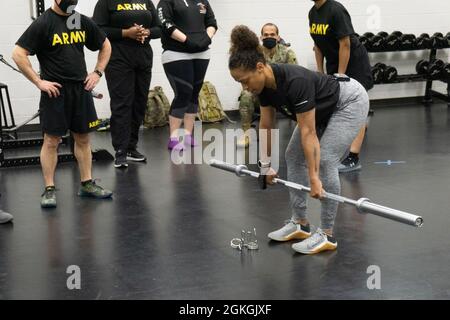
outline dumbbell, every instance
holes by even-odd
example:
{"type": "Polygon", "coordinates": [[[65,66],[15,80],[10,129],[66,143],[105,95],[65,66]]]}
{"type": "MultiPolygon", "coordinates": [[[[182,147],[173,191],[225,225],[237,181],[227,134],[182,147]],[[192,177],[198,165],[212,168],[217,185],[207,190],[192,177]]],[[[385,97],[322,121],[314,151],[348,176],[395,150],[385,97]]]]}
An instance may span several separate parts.
{"type": "Polygon", "coordinates": [[[417,74],[425,75],[428,74],[429,62],[429,61],[422,59],[416,65],[416,70],[417,74]]]}
{"type": "Polygon", "coordinates": [[[401,38],[403,35],[403,33],[399,31],[395,31],[388,35],[386,36],[385,41],[386,39],[385,46],[386,50],[391,51],[396,51],[400,49],[401,49],[401,38]]]}
{"type": "Polygon", "coordinates": [[[431,49],[432,47],[432,41],[429,35],[430,34],[424,33],[418,37],[416,41],[416,45],[418,49],[431,49]]]}
{"type": "Polygon", "coordinates": [[[442,70],[442,74],[441,72],[442,77],[446,80],[450,80],[450,63],[446,63],[448,64],[445,64],[442,70]]]}
{"type": "Polygon", "coordinates": [[[387,66],[386,64],[382,63],[376,63],[372,68],[372,75],[375,83],[379,84],[382,83],[389,83],[393,82],[397,79],[398,73],[396,68],[391,66],[387,66]]]}
{"type": "Polygon", "coordinates": [[[445,46],[446,48],[450,47],[450,32],[448,32],[444,38],[445,42],[445,46]]]}
{"type": "Polygon", "coordinates": [[[445,63],[441,60],[437,59],[439,60],[435,60],[429,64],[428,71],[428,76],[432,79],[439,79],[441,76],[443,72],[444,66],[445,68],[445,63]]]}
{"type": "Polygon", "coordinates": [[[363,34],[363,37],[369,38],[369,39],[373,37],[375,35],[371,32],[367,32],[363,34]]]}
{"type": "Polygon", "coordinates": [[[390,83],[394,82],[397,78],[398,76],[398,72],[396,68],[392,66],[388,66],[384,69],[383,78],[383,82],[386,83],[390,83]]]}
{"type": "Polygon", "coordinates": [[[371,45],[370,39],[374,36],[374,34],[370,32],[366,32],[361,36],[359,38],[360,42],[369,50],[371,49],[370,45],[371,45]]]}
{"type": "Polygon", "coordinates": [[[387,32],[382,31],[375,35],[370,39],[371,45],[371,49],[374,51],[381,51],[385,49],[386,49],[386,38],[389,36],[387,32]]]}
{"type": "Polygon", "coordinates": [[[445,76],[446,71],[445,67],[446,67],[445,63],[441,60],[436,60],[430,63],[429,61],[424,60],[420,60],[416,65],[416,71],[418,74],[425,75],[432,79],[437,79],[441,77],[441,76],[445,76]]]}
{"type": "Polygon", "coordinates": [[[397,34],[392,33],[386,37],[385,44],[385,46],[386,50],[391,51],[395,51],[399,49],[400,45],[400,43],[399,38],[397,34]]]}
{"type": "Polygon", "coordinates": [[[432,48],[437,49],[441,49],[449,45],[447,39],[445,39],[442,33],[438,32],[437,32],[431,37],[432,47],[432,48]]]}
{"type": "Polygon", "coordinates": [[[374,83],[379,84],[383,82],[384,72],[387,66],[385,64],[381,63],[376,63],[372,68],[372,74],[374,81],[374,83]]]}
{"type": "Polygon", "coordinates": [[[416,47],[416,39],[415,35],[411,34],[404,34],[399,38],[400,44],[400,49],[404,50],[408,50],[415,49],[416,47]]]}

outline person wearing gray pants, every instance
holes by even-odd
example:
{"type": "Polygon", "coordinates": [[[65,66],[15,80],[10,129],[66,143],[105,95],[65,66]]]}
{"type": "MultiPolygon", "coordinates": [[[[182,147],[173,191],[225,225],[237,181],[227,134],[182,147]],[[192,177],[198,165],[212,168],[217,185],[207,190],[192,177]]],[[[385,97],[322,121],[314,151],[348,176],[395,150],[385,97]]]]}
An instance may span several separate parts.
{"type": "MultiPolygon", "coordinates": [[[[332,115],[323,133],[319,134],[320,148],[320,177],[325,190],[331,193],[340,194],[340,182],[338,168],[341,158],[344,156],[349,144],[355,138],[359,131],[361,123],[365,122],[366,117],[369,107],[369,100],[366,92],[360,83],[353,79],[347,78],[351,81],[340,82],[340,91],[339,98],[336,109],[332,115]]],[[[285,153],[285,157],[287,165],[287,176],[289,181],[305,185],[308,184],[308,176],[307,165],[298,126],[297,126],[294,131],[285,153]]],[[[307,194],[298,190],[290,188],[290,201],[292,212],[291,222],[295,222],[299,221],[304,225],[309,225],[307,218],[306,206],[307,194]]],[[[337,201],[323,199],[321,207],[321,230],[332,231],[338,207],[337,201]]],[[[274,232],[268,236],[277,241],[282,234],[284,236],[286,229],[281,232],[274,232]]],[[[283,229],[290,226],[287,224],[283,229]]]]}
{"type": "MultiPolygon", "coordinates": [[[[340,194],[340,183],[338,171],[340,160],[366,120],[369,104],[367,92],[359,82],[344,75],[325,75],[296,65],[267,64],[260,47],[256,34],[245,26],[237,26],[232,30],[229,66],[232,77],[247,90],[258,96],[261,104],[260,130],[267,130],[260,132],[260,156],[259,165],[269,185],[273,185],[277,172],[271,167],[271,131],[274,127],[275,111],[278,110],[298,122],[285,153],[289,181],[311,187],[310,196],[321,200],[324,190],[336,194],[340,194]]],[[[295,251],[305,254],[313,254],[337,248],[337,242],[333,235],[333,230],[338,204],[334,201],[322,199],[321,214],[321,227],[312,233],[306,214],[306,195],[302,192],[290,191],[290,203],[293,217],[281,228],[268,234],[269,238],[276,241],[303,240],[291,246],[295,251]]]]}

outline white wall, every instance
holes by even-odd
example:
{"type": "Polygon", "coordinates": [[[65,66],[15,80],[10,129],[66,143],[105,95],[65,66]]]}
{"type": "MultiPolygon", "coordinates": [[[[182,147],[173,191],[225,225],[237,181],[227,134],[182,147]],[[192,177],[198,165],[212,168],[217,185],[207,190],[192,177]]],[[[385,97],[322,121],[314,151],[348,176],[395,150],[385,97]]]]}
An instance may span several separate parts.
{"type": "MultiPolygon", "coordinates": [[[[229,43],[229,33],[235,24],[246,24],[256,31],[266,22],[270,21],[279,25],[283,37],[292,44],[293,49],[297,52],[300,63],[311,69],[315,69],[315,62],[312,50],[313,45],[308,32],[307,14],[313,3],[309,0],[210,0],[216,14],[220,29],[212,47],[213,54],[207,78],[215,84],[225,109],[236,109],[240,87],[230,78],[227,68],[227,54],[229,43]]],[[[356,32],[361,34],[367,31],[377,32],[383,30],[390,31],[397,30],[418,35],[423,32],[432,33],[439,31],[445,34],[450,30],[450,0],[341,0],[351,14],[356,32]],[[379,22],[376,18],[379,11],[379,22]]],[[[0,51],[9,61],[14,44],[21,34],[31,22],[29,0],[0,0],[0,51]]],[[[5,65],[0,65],[0,82],[8,83],[17,120],[21,120],[37,111],[39,92],[21,76],[10,70],[5,65]]],[[[420,51],[408,52],[410,53],[374,54],[369,55],[373,63],[381,61],[398,67],[400,73],[413,73],[417,61],[422,58],[427,58],[427,53],[420,51]]],[[[385,85],[376,86],[370,93],[371,99],[378,99],[396,97],[419,96],[424,92],[424,83],[385,85]]],[[[160,63],[161,49],[159,40],[151,42],[155,53],[152,86],[159,85],[163,86],[170,99],[173,95],[160,63]]],[[[79,11],[91,17],[96,0],[79,0],[79,11]]],[[[109,100],[107,96],[104,100],[97,102],[99,116],[104,117],[109,116],[109,100]]],[[[95,66],[96,54],[87,53],[88,64],[91,69],[95,66]]],[[[449,50],[442,50],[439,57],[449,62],[448,56],[449,50]]],[[[98,89],[106,95],[107,91],[104,79],[98,89]]],[[[445,87],[442,83],[435,87],[442,91],[445,87]]],[[[53,0],[46,0],[49,5],[53,0]]],[[[156,5],[159,0],[154,0],[156,5]]]]}

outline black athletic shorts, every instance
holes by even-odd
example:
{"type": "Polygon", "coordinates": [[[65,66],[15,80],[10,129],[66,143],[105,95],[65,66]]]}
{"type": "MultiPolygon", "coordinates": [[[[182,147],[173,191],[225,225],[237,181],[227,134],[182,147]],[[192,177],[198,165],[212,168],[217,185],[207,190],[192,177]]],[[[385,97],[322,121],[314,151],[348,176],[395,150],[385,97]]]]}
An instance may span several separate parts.
{"type": "Polygon", "coordinates": [[[62,86],[60,92],[60,96],[55,98],[50,98],[47,93],[41,91],[40,110],[40,120],[43,132],[53,136],[65,136],[68,130],[75,133],[84,134],[95,130],[100,123],[97,116],[91,92],[85,91],[83,82],[59,82],[62,86]]]}

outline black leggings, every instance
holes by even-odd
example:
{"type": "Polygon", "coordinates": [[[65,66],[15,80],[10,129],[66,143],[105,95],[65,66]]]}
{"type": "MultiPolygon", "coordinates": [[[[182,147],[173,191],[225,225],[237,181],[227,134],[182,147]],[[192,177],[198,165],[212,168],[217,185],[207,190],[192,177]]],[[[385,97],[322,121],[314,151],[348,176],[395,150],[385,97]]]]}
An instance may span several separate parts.
{"type": "Polygon", "coordinates": [[[167,77],[174,92],[175,96],[171,105],[170,115],[179,119],[183,119],[185,114],[195,114],[198,110],[198,97],[203,84],[207,69],[209,64],[209,60],[203,59],[195,59],[193,60],[184,60],[176,61],[164,64],[164,69],[167,77]]]}
{"type": "Polygon", "coordinates": [[[153,55],[151,47],[142,47],[113,43],[113,51],[112,56],[105,73],[108,86],[108,90],[111,98],[111,129],[112,143],[115,151],[124,151],[136,149],[139,138],[139,130],[144,118],[146,109],[149,90],[152,74],[152,67],[153,55]]]}

